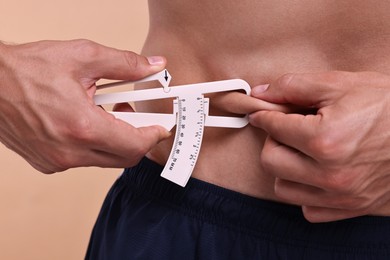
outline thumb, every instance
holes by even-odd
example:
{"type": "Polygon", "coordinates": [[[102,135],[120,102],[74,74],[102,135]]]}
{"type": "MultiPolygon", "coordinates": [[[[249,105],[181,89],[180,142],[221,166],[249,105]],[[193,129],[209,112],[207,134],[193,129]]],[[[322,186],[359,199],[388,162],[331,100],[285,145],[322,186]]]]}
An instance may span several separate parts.
{"type": "Polygon", "coordinates": [[[262,85],[254,87],[251,92],[252,96],[269,102],[281,104],[290,104],[307,107],[314,107],[319,108],[319,104],[329,99],[334,95],[338,78],[335,73],[306,73],[304,74],[288,74],[284,75],[269,85],[262,85]]]}
{"type": "MultiPolygon", "coordinates": [[[[119,80],[137,80],[158,72],[164,69],[166,64],[166,58],[159,56],[146,57],[127,50],[120,50],[108,47],[92,42],[88,42],[89,46],[87,47],[83,57],[85,62],[81,71],[87,71],[92,74],[86,76],[92,79],[99,79],[101,78],[119,80]]],[[[81,76],[85,78],[86,74],[81,76]]]]}
{"type": "Polygon", "coordinates": [[[138,129],[140,137],[139,140],[143,140],[143,144],[145,151],[148,151],[161,141],[170,137],[172,133],[168,131],[164,128],[160,126],[156,125],[152,126],[142,127],[138,128],[138,129]]]}
{"type": "Polygon", "coordinates": [[[157,144],[163,140],[171,136],[171,132],[167,131],[164,127],[155,125],[151,126],[136,128],[126,122],[116,118],[99,108],[94,107],[96,113],[94,113],[89,117],[92,121],[93,125],[98,125],[95,132],[95,140],[98,140],[98,144],[96,150],[100,150],[110,154],[119,156],[122,158],[127,158],[136,161],[141,157],[142,157],[157,144]]]}

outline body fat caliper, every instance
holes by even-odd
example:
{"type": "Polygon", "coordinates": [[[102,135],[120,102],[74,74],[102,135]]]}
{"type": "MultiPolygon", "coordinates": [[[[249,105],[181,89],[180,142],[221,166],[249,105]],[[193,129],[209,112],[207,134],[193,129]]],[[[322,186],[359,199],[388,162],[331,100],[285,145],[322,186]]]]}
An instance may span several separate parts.
{"type": "Polygon", "coordinates": [[[174,86],[169,86],[172,76],[165,70],[138,81],[126,81],[116,82],[98,86],[97,89],[158,80],[163,87],[114,93],[98,94],[93,97],[96,105],[143,101],[173,98],[173,114],[159,113],[129,112],[110,112],[117,118],[125,121],[135,127],[159,125],[170,131],[176,124],[176,131],[172,148],[167,162],[161,174],[161,176],[179,185],[184,187],[188,181],[191,175],[199,155],[200,150],[205,127],[215,127],[242,128],[248,124],[248,116],[238,117],[214,116],[209,115],[209,99],[204,97],[204,94],[240,90],[244,90],[248,96],[250,93],[250,87],[246,81],[239,79],[226,80],[193,84],[174,86]]]}

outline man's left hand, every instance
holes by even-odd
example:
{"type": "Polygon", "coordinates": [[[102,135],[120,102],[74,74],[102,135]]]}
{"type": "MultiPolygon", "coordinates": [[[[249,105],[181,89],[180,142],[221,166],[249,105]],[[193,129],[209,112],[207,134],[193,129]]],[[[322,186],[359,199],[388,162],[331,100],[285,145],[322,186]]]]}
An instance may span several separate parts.
{"type": "Polygon", "coordinates": [[[264,110],[250,114],[250,123],[254,126],[264,129],[269,135],[262,152],[261,159],[265,172],[275,176],[275,194],[283,200],[301,206],[305,217],[312,222],[321,222],[332,221],[365,215],[390,215],[390,76],[378,73],[368,72],[351,73],[347,72],[329,72],[312,74],[290,74],[283,76],[268,86],[255,87],[252,92],[253,96],[262,100],[278,104],[292,105],[315,112],[306,114],[264,110]]]}

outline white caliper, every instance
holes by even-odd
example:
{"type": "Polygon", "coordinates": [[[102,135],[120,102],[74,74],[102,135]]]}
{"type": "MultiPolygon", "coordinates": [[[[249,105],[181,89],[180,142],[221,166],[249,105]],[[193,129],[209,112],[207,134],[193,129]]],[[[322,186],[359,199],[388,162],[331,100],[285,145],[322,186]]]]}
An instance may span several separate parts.
{"type": "Polygon", "coordinates": [[[224,92],[236,90],[244,90],[248,96],[250,93],[250,86],[243,80],[237,79],[209,82],[168,87],[172,76],[165,70],[158,73],[138,81],[122,81],[98,86],[99,89],[121,85],[137,83],[157,80],[164,86],[157,88],[95,95],[94,100],[96,105],[154,100],[170,98],[174,98],[172,114],[160,113],[126,112],[110,112],[117,118],[123,120],[136,127],[159,125],[170,131],[176,124],[176,132],[172,149],[167,162],[161,174],[161,176],[179,185],[184,187],[188,181],[191,175],[199,155],[205,126],[212,127],[242,128],[248,124],[248,117],[235,117],[213,116],[209,115],[209,99],[204,97],[204,94],[211,93],[224,92]]]}

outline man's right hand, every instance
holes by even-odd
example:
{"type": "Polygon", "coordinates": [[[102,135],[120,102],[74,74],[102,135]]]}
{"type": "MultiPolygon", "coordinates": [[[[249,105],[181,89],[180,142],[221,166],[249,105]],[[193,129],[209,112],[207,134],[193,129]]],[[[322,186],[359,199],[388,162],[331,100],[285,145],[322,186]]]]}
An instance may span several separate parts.
{"type": "Polygon", "coordinates": [[[33,167],[44,173],[60,172],[70,168],[84,166],[114,167],[118,168],[134,166],[155,144],[171,135],[168,131],[158,126],[135,128],[113,116],[94,104],[93,99],[96,89],[95,82],[102,78],[120,80],[137,80],[164,69],[166,62],[163,57],[144,57],[129,51],[123,51],[109,48],[87,40],[74,40],[72,41],[45,41],[13,46],[0,44],[0,141],[27,160],[33,167]]]}

